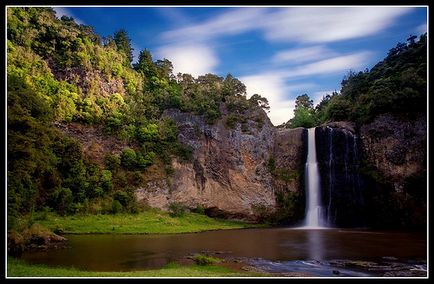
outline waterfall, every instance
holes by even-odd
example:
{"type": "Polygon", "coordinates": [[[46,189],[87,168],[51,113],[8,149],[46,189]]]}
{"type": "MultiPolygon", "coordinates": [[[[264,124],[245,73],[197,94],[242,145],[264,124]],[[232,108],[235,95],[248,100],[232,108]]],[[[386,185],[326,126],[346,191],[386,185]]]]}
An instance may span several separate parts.
{"type": "MultiPolygon", "coordinates": [[[[359,138],[355,133],[343,128],[326,126],[316,128],[316,155],[320,177],[319,176],[320,186],[324,192],[320,197],[320,204],[324,204],[324,208],[318,209],[321,213],[320,217],[324,218],[325,222],[320,219],[319,226],[332,227],[345,227],[362,226],[364,223],[364,195],[363,190],[364,186],[364,182],[363,178],[360,174],[360,165],[361,153],[359,149],[359,138]]],[[[308,196],[312,189],[305,189],[309,191],[308,196]]],[[[306,163],[306,172],[308,171],[306,163]]]]}
{"type": "Polygon", "coordinates": [[[329,127],[326,128],[329,130],[328,140],[329,139],[328,143],[329,145],[329,162],[328,160],[329,171],[328,176],[329,186],[328,190],[329,190],[327,213],[327,221],[329,225],[334,223],[334,220],[330,219],[332,218],[331,210],[332,206],[332,198],[333,182],[334,178],[333,165],[333,128],[329,127]]]}
{"type": "Polygon", "coordinates": [[[306,209],[307,213],[305,219],[305,227],[321,227],[325,225],[325,223],[322,219],[323,214],[321,204],[320,179],[317,160],[316,155],[315,132],[315,128],[309,128],[308,131],[308,150],[307,161],[305,167],[305,183],[307,195],[306,201],[306,209]]]}

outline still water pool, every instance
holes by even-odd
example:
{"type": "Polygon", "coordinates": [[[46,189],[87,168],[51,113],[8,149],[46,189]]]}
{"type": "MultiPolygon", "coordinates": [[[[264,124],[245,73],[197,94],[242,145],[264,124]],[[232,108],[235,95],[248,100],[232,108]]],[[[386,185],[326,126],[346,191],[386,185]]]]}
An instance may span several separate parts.
{"type": "Polygon", "coordinates": [[[398,232],[372,231],[349,229],[321,229],[313,230],[281,228],[226,230],[184,234],[151,235],[68,235],[68,248],[62,249],[24,253],[21,258],[30,263],[36,263],[57,266],[73,266],[81,269],[97,271],[120,271],[141,270],[161,267],[171,261],[175,261],[188,255],[204,252],[217,252],[223,256],[258,258],[274,261],[313,260],[325,261],[335,259],[364,260],[373,261],[386,257],[391,257],[403,260],[427,260],[427,246],[426,233],[418,232],[398,232]]]}

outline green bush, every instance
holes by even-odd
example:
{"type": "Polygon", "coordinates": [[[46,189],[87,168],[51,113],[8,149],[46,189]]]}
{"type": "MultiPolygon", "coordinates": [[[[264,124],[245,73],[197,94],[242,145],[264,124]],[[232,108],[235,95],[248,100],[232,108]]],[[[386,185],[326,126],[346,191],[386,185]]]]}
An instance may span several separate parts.
{"type": "Polygon", "coordinates": [[[238,116],[234,114],[232,114],[228,116],[227,117],[225,121],[225,124],[228,128],[233,129],[235,128],[238,122],[238,116]]]}
{"type": "Polygon", "coordinates": [[[116,214],[121,212],[123,208],[121,203],[117,200],[113,200],[112,204],[111,211],[112,214],[116,214]]]}
{"type": "Polygon", "coordinates": [[[175,217],[181,217],[181,216],[185,215],[186,211],[187,208],[182,203],[174,202],[169,204],[169,212],[170,216],[175,217]]]}
{"type": "Polygon", "coordinates": [[[201,214],[205,214],[205,209],[202,205],[198,204],[194,210],[195,213],[201,214]]]}
{"type": "Polygon", "coordinates": [[[194,256],[193,255],[193,259],[197,265],[206,266],[204,265],[209,265],[221,262],[221,260],[217,258],[212,257],[204,255],[199,254],[194,256]]]}
{"type": "Polygon", "coordinates": [[[127,149],[124,149],[121,155],[121,165],[128,169],[131,169],[135,167],[136,165],[137,156],[135,151],[134,150],[130,148],[125,148],[127,149]]]}
{"type": "Polygon", "coordinates": [[[117,200],[123,207],[127,207],[130,202],[131,198],[129,194],[127,192],[121,191],[119,191],[114,194],[114,200],[117,200]]]}
{"type": "Polygon", "coordinates": [[[105,157],[104,159],[104,163],[107,169],[112,170],[110,171],[115,171],[120,167],[121,163],[121,161],[119,156],[108,153],[105,157]]]}

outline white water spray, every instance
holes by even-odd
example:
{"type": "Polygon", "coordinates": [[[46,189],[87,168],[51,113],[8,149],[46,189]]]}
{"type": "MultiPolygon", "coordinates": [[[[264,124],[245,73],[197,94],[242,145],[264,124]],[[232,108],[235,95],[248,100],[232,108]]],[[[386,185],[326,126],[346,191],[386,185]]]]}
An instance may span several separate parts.
{"type": "Polygon", "coordinates": [[[317,162],[316,154],[315,133],[315,128],[309,128],[308,131],[308,150],[307,161],[305,167],[305,183],[307,195],[307,201],[306,205],[307,213],[305,219],[305,227],[316,228],[321,228],[326,224],[322,219],[322,212],[323,210],[321,206],[320,187],[319,172],[317,162]]]}

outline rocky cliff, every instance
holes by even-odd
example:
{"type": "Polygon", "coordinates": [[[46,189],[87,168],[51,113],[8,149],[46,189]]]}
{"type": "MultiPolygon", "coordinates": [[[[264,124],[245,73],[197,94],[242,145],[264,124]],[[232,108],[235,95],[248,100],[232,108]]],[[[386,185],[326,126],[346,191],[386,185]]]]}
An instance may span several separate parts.
{"type": "MultiPolygon", "coordinates": [[[[191,147],[193,153],[191,161],[185,162],[174,160],[172,164],[174,172],[169,178],[150,181],[146,186],[136,190],[137,199],[146,203],[151,206],[166,209],[172,203],[181,203],[191,209],[202,206],[208,215],[222,217],[254,220],[275,214],[283,205],[284,197],[293,192],[299,193],[302,185],[299,171],[304,151],[303,134],[303,129],[288,130],[278,131],[271,123],[268,118],[262,110],[250,110],[242,116],[248,118],[242,123],[238,123],[232,128],[225,124],[227,118],[225,115],[213,125],[207,124],[204,117],[169,109],[165,114],[176,122],[180,131],[178,137],[181,142],[191,147]]],[[[223,105],[222,112],[226,113],[223,105]]]]}
{"type": "Polygon", "coordinates": [[[358,128],[350,122],[338,122],[328,123],[316,129],[318,161],[321,177],[322,201],[326,208],[328,221],[330,225],[342,227],[355,226],[409,226],[424,227],[426,220],[426,134],[426,117],[422,115],[409,117],[400,117],[387,114],[379,116],[373,121],[358,128]]]}
{"type": "Polygon", "coordinates": [[[383,223],[393,226],[416,227],[422,228],[426,226],[427,184],[427,115],[419,114],[396,116],[385,114],[377,117],[373,122],[363,125],[360,129],[363,151],[365,157],[362,173],[370,179],[370,185],[367,189],[366,194],[369,198],[367,208],[376,208],[377,215],[368,213],[372,223],[381,225],[383,223]]]}

